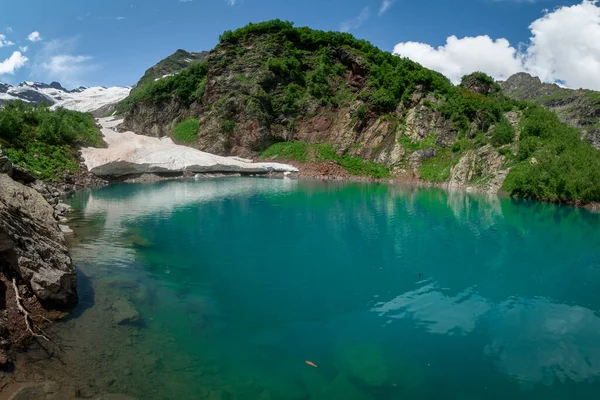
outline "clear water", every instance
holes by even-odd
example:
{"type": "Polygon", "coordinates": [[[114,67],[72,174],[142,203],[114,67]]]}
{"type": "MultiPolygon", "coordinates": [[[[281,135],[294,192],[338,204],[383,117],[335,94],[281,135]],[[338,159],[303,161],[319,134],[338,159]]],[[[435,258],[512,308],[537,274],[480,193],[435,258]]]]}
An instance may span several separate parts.
{"type": "Polygon", "coordinates": [[[386,185],[236,178],[205,181],[177,181],[148,184],[122,184],[77,194],[70,202],[79,210],[71,222],[77,233],[71,244],[76,265],[82,270],[81,305],[67,326],[71,335],[87,343],[80,365],[95,363],[95,373],[109,376],[106,390],[125,393],[144,399],[592,399],[600,398],[600,217],[584,210],[432,189],[386,185]],[[132,326],[111,324],[115,299],[122,299],[141,314],[132,326]]]}

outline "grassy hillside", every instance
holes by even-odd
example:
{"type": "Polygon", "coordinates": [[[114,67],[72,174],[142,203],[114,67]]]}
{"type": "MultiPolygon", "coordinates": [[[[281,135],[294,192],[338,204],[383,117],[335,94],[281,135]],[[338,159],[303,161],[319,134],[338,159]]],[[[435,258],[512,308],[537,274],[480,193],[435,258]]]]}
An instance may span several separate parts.
{"type": "Polygon", "coordinates": [[[175,53],[161,61],[154,66],[148,69],[132,90],[129,98],[121,102],[116,109],[117,114],[122,114],[129,111],[132,103],[138,99],[143,98],[148,90],[155,86],[160,86],[159,81],[170,78],[179,73],[204,61],[207,55],[207,52],[196,53],[192,53],[179,49],[175,53]]]}
{"type": "Polygon", "coordinates": [[[563,122],[579,130],[583,138],[592,144],[595,148],[600,150],[600,92],[583,89],[574,90],[560,87],[555,84],[542,83],[540,79],[525,73],[518,73],[501,83],[502,89],[507,96],[517,100],[525,100],[542,106],[556,113],[563,122]]]}
{"type": "Polygon", "coordinates": [[[40,180],[56,180],[61,174],[79,171],[76,149],[86,146],[102,146],[103,141],[91,115],[63,109],[52,111],[43,106],[26,104],[19,102],[10,102],[0,109],[0,146],[12,162],[25,168],[40,180]]]}
{"type": "Polygon", "coordinates": [[[194,147],[223,155],[259,156],[270,159],[292,158],[305,161],[333,160],[353,174],[377,176],[399,176],[412,173],[424,180],[490,187],[496,190],[501,186],[512,195],[550,201],[600,201],[600,154],[587,144],[579,140],[577,131],[564,125],[553,115],[537,105],[504,96],[500,86],[485,74],[477,73],[464,77],[460,86],[454,86],[443,76],[407,59],[397,57],[347,33],[317,31],[278,20],[274,20],[223,33],[218,46],[209,53],[205,60],[172,77],[150,82],[122,103],[127,128],[140,132],[154,132],[158,135],[172,135],[178,124],[190,118],[198,119],[197,135],[186,132],[186,138],[196,138],[194,147]]]}

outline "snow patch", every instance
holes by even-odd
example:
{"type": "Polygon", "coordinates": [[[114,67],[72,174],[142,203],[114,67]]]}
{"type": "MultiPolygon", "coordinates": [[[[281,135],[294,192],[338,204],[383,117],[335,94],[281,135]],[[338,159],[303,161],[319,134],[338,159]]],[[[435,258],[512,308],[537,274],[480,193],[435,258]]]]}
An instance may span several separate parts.
{"type": "Polygon", "coordinates": [[[84,148],[81,152],[82,156],[89,171],[100,176],[119,176],[143,173],[172,172],[179,172],[188,171],[196,173],[203,172],[233,172],[256,173],[281,172],[298,172],[296,168],[289,165],[277,163],[254,163],[243,161],[235,157],[223,157],[204,152],[188,147],[175,144],[170,138],[157,138],[140,135],[130,132],[117,132],[116,127],[123,121],[109,117],[97,119],[103,129],[101,131],[108,148],[84,148]]]}

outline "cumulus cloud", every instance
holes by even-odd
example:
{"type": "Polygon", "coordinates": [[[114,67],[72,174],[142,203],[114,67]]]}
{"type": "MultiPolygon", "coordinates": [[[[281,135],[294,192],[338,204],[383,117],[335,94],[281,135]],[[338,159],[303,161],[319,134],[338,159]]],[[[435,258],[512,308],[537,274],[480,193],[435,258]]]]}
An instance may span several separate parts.
{"type": "Polygon", "coordinates": [[[11,56],[0,63],[0,75],[7,74],[14,74],[16,70],[24,66],[28,62],[28,58],[23,55],[20,51],[15,51],[11,56]]]}
{"type": "Polygon", "coordinates": [[[355,29],[359,28],[370,16],[370,7],[365,7],[358,16],[352,19],[343,22],[340,26],[340,31],[344,32],[348,32],[355,29]]]}
{"type": "Polygon", "coordinates": [[[427,67],[441,72],[454,82],[458,82],[463,75],[476,71],[484,71],[498,79],[503,79],[523,69],[519,53],[506,39],[493,40],[489,36],[467,37],[459,39],[455,36],[451,36],[447,40],[445,45],[435,48],[426,44],[415,42],[401,43],[395,46],[394,53],[405,56],[422,64],[427,67]]]}
{"type": "Polygon", "coordinates": [[[600,8],[595,0],[584,0],[581,4],[561,7],[547,12],[529,26],[531,33],[529,42],[517,48],[505,39],[493,39],[488,36],[458,38],[454,36],[449,37],[444,45],[437,47],[417,42],[406,42],[397,44],[394,49],[394,53],[409,58],[444,74],[454,82],[458,82],[461,76],[476,71],[483,71],[498,79],[504,79],[517,71],[525,71],[537,76],[547,82],[561,82],[568,87],[575,88],[581,87],[600,90],[600,8]]]}
{"type": "Polygon", "coordinates": [[[29,47],[27,46],[21,46],[20,45],[19,50],[24,53],[28,51],[29,49],[29,47]]]}
{"type": "Polygon", "coordinates": [[[6,36],[2,34],[0,34],[0,48],[3,47],[14,45],[14,42],[12,42],[6,38],[6,36]]]}
{"type": "Polygon", "coordinates": [[[28,40],[32,42],[37,42],[42,40],[42,38],[39,32],[37,31],[35,31],[31,33],[28,35],[27,41],[28,40]]]}

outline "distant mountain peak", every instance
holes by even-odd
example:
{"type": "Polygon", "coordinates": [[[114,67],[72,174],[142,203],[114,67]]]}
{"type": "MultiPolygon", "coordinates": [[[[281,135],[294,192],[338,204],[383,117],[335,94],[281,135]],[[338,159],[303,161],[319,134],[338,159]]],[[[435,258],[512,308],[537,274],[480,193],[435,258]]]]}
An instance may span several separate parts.
{"type": "Polygon", "coordinates": [[[127,87],[104,87],[104,86],[88,88],[81,86],[73,90],[69,90],[63,87],[61,83],[54,81],[49,84],[39,82],[27,81],[23,81],[17,87],[4,83],[0,82],[0,104],[11,101],[19,100],[28,103],[40,104],[43,103],[50,104],[53,108],[60,107],[85,112],[91,112],[117,103],[124,98],[128,96],[131,88],[127,87]]]}

